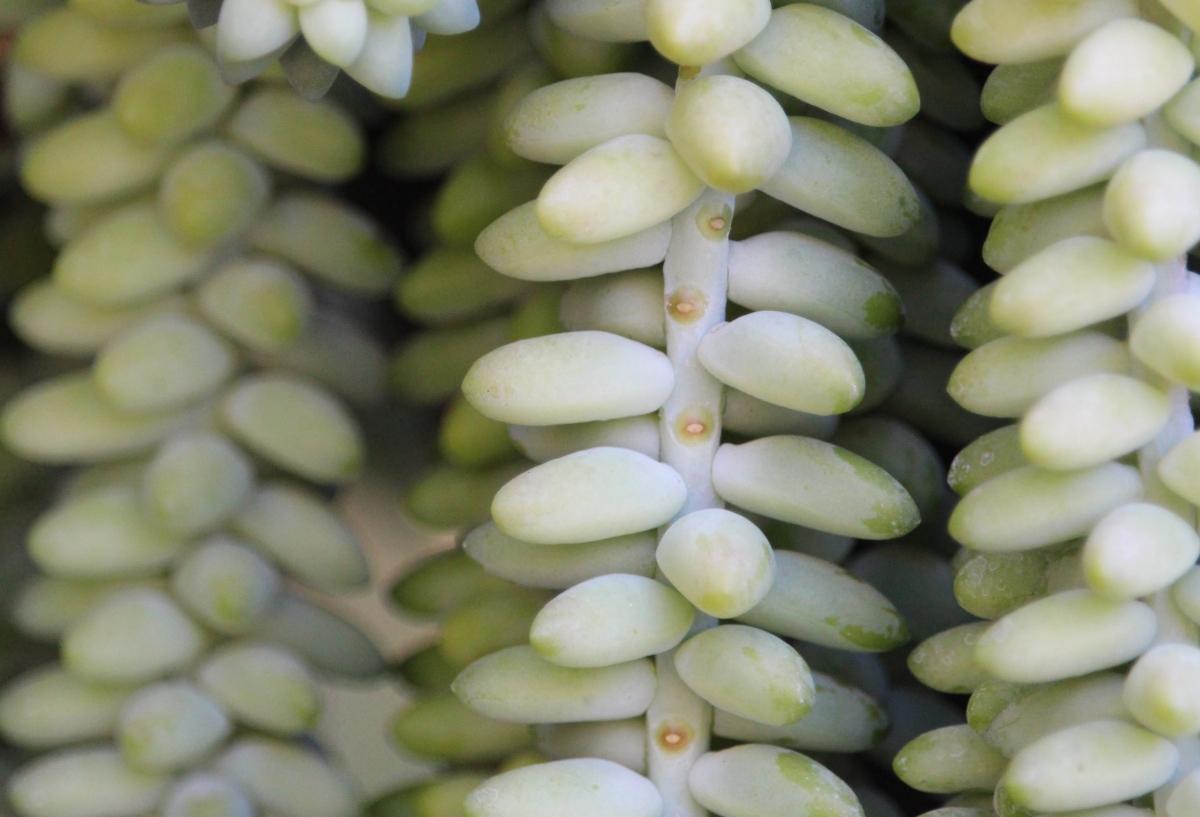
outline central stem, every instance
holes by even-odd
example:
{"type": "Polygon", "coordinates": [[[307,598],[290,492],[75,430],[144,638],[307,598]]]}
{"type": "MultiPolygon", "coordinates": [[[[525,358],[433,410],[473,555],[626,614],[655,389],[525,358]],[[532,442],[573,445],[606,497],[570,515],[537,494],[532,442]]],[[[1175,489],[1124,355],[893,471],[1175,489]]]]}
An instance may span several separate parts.
{"type": "MultiPolygon", "coordinates": [[[[665,318],[667,351],[674,370],[675,388],[660,413],[661,460],[670,465],[686,480],[688,500],[679,515],[722,505],[712,484],[712,462],[721,437],[722,387],[701,365],[696,350],[708,330],[724,321],[728,282],[729,232],[733,215],[733,196],[708,189],[693,205],[673,219],[671,239],[664,265],[665,318]]],[[[702,817],[707,813],[690,795],[687,778],[693,762],[708,749],[712,717],[712,708],[684,684],[674,669],[674,650],[656,657],[658,683],[656,695],[647,713],[649,775],[664,799],[663,817],[702,817]]],[[[698,615],[695,630],[713,626],[713,619],[698,615]]]]}
{"type": "Polygon", "coordinates": [[[733,196],[709,190],[673,221],[672,236],[664,266],[665,313],[667,352],[674,370],[675,387],[660,412],[661,460],[675,469],[684,479],[688,488],[687,502],[679,515],[720,505],[712,484],[711,465],[720,440],[723,395],[721,384],[701,366],[697,352],[701,340],[712,328],[725,321],[729,249],[728,233],[733,213],[733,196]]]}

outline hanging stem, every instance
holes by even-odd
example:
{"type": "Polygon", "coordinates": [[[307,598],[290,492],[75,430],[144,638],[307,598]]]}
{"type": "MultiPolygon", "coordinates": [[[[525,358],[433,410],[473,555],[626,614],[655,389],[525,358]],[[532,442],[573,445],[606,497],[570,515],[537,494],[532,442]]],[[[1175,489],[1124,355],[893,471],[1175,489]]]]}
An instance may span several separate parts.
{"type": "Polygon", "coordinates": [[[703,368],[696,353],[701,339],[725,318],[729,248],[728,233],[732,217],[732,196],[710,190],[688,209],[674,219],[672,237],[664,267],[667,352],[674,368],[675,388],[660,412],[661,459],[682,475],[688,487],[688,500],[680,515],[718,505],[711,474],[712,461],[720,440],[723,395],[721,384],[703,368]]]}
{"type": "MultiPolygon", "coordinates": [[[[733,214],[733,196],[710,190],[672,221],[672,236],[664,266],[665,313],[667,352],[674,368],[675,388],[660,413],[661,459],[675,469],[687,482],[688,499],[680,515],[721,505],[711,482],[712,461],[721,438],[722,387],[701,365],[696,353],[700,341],[711,328],[724,321],[728,280],[729,232],[733,214]]],[[[658,687],[647,716],[649,773],[664,799],[663,817],[702,817],[707,813],[690,795],[687,777],[694,761],[708,749],[712,717],[711,707],[688,688],[676,674],[673,651],[657,656],[658,687]]],[[[695,630],[711,627],[715,622],[707,616],[698,616],[695,630]]]]}

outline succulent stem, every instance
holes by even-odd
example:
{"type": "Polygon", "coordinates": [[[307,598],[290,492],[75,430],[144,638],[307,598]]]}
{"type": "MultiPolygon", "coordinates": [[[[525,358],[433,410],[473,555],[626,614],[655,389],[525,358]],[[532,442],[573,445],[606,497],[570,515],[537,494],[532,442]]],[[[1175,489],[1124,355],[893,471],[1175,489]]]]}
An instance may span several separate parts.
{"type": "MultiPolygon", "coordinates": [[[[674,370],[676,387],[661,411],[661,460],[674,468],[686,481],[689,496],[679,515],[721,505],[711,482],[712,461],[721,436],[722,385],[702,367],[696,353],[701,338],[714,326],[724,321],[728,279],[729,233],[733,212],[733,196],[710,189],[673,220],[671,241],[664,265],[667,352],[674,370]]],[[[675,671],[673,651],[656,657],[658,684],[655,698],[647,714],[649,775],[664,799],[663,817],[702,817],[706,811],[689,795],[688,774],[693,762],[708,749],[713,709],[685,685],[675,671]]],[[[707,616],[697,616],[696,631],[716,623],[707,616]]]]}
{"type": "Polygon", "coordinates": [[[688,487],[688,500],[679,515],[719,505],[711,480],[712,461],[721,438],[722,385],[701,366],[696,350],[705,333],[725,320],[729,247],[728,233],[732,217],[733,196],[710,190],[673,220],[672,236],[664,266],[667,353],[674,369],[675,388],[661,411],[661,459],[684,477],[688,487]]]}

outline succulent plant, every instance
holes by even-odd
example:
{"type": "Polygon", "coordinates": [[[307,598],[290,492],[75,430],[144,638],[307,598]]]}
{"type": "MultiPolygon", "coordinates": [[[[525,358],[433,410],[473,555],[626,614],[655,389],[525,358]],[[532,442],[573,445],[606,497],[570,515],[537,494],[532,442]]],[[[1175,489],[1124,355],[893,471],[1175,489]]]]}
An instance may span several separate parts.
{"type": "MultiPolygon", "coordinates": [[[[887,279],[853,255],[836,229],[805,223],[802,231],[750,229],[730,240],[739,214],[767,227],[785,221],[787,210],[746,195],[758,190],[843,228],[886,257],[921,265],[936,254],[932,211],[893,160],[866,139],[829,120],[831,109],[872,137],[918,112],[917,83],[900,57],[870,30],[835,10],[809,5],[691,3],[694,25],[669,3],[548,3],[545,15],[575,35],[645,41],[682,66],[675,89],[646,74],[625,72],[572,78],[537,88],[507,113],[507,144],[519,157],[562,166],[537,194],[484,229],[474,247],[489,268],[532,285],[567,281],[560,317],[571,331],[518,340],[486,353],[467,372],[462,391],[475,412],[510,427],[511,439],[534,465],[501,486],[491,503],[492,521],[466,536],[465,552],[504,580],[562,591],[547,603],[534,594],[487,617],[505,635],[456,676],[451,689],[477,716],[438,691],[400,716],[402,745],[428,751],[445,723],[480,732],[479,715],[504,723],[536,725],[537,747],[554,760],[502,772],[466,797],[467,815],[562,813],[774,814],[815,807],[836,815],[862,813],[854,793],[829,770],[792,749],[854,751],[870,747],[884,726],[882,710],[861,692],[811,668],[786,638],[867,654],[903,644],[908,632],[896,609],[876,590],[830,562],[799,551],[775,551],[763,527],[782,540],[879,540],[907,534],[919,521],[918,506],[903,484],[874,462],[907,433],[917,462],[937,462],[928,444],[894,421],[848,422],[841,445],[829,441],[839,416],[860,406],[878,378],[895,383],[896,353],[876,357],[871,371],[856,352],[900,328],[902,299],[887,279]],[[774,94],[781,90],[826,112],[789,118],[774,94]],[[712,734],[741,745],[709,752],[712,734]]],[[[395,591],[403,605],[448,583],[473,598],[462,609],[486,605],[478,571],[453,552],[417,570],[395,591]]],[[[439,645],[408,660],[407,674],[438,668],[439,687],[455,669],[452,625],[439,645]]],[[[377,806],[380,815],[418,809],[413,788],[377,806]]],[[[915,482],[937,502],[937,466],[915,482]]],[[[519,729],[491,760],[524,746],[519,729]]],[[[443,748],[442,760],[465,762],[443,748]]]]}
{"type": "Polygon", "coordinates": [[[996,65],[983,89],[983,113],[1001,127],[979,146],[970,170],[971,192],[995,211],[982,256],[1001,277],[972,296],[955,320],[959,341],[972,350],[953,371],[947,389],[959,404],[981,415],[1014,421],[966,446],[950,468],[950,483],[963,497],[949,519],[949,532],[963,546],[955,588],[963,607],[981,620],[939,633],[916,648],[909,662],[921,681],[941,691],[970,695],[966,724],[937,729],[911,742],[896,758],[896,771],[911,786],[934,793],[986,792],[970,814],[1189,815],[1200,810],[1200,778],[1194,770],[1199,726],[1192,693],[1200,654],[1193,587],[1200,544],[1195,527],[1190,361],[1197,350],[1190,334],[1197,302],[1185,255],[1200,235],[1200,171],[1191,157],[1194,56],[1188,45],[1189,27],[1200,21],[1187,3],[1057,3],[971,0],[954,19],[952,39],[968,56],[996,65]]]}
{"type": "Polygon", "coordinates": [[[1200,812],[1200,472],[1190,393],[1200,387],[1200,294],[1186,261],[1200,234],[1199,5],[1187,0],[8,0],[0,10],[4,127],[0,129],[0,293],[16,340],[0,337],[2,535],[22,540],[0,564],[11,622],[0,627],[0,780],[18,817],[901,817],[1196,817],[1200,812]],[[320,597],[368,587],[368,565],[336,497],[362,476],[370,453],[412,521],[446,536],[387,590],[397,614],[432,624],[436,636],[388,657],[320,597]],[[412,699],[376,722],[430,773],[379,797],[318,734],[323,675],[378,680],[389,662],[412,699]],[[390,292],[403,321],[389,327],[377,306],[390,292]],[[383,178],[355,181],[372,149],[383,178]],[[441,415],[424,441],[420,412],[441,415]]]}
{"type": "Polygon", "coordinates": [[[357,628],[294,591],[298,584],[334,593],[365,584],[368,569],[355,537],[323,494],[358,478],[365,454],[361,431],[342,399],[371,402],[382,387],[382,357],[362,333],[317,296],[325,287],[360,297],[387,291],[400,261],[367,217],[311,185],[342,181],[357,171],[365,151],[354,119],[333,104],[307,102],[282,86],[262,82],[242,92],[226,86],[212,57],[164,10],[123,2],[47,11],[18,30],[11,74],[29,93],[9,98],[27,135],[19,170],[25,190],[50,208],[46,224],[59,250],[49,275],[22,288],[11,307],[12,327],[40,352],[78,361],[75,368],[31,385],[7,403],[2,419],[5,445],[30,461],[79,467],[27,532],[27,549],[39,572],[21,588],[12,611],[23,634],[59,645],[59,661],[15,678],[0,695],[0,729],[8,742],[47,753],[19,768],[8,783],[8,799],[21,816],[252,814],[256,808],[297,817],[358,814],[358,793],[334,764],[306,745],[320,710],[319,674],[370,676],[383,667],[375,647],[357,628]],[[98,80],[96,105],[73,110],[75,88],[98,80]],[[86,28],[79,43],[55,35],[86,28]]]}

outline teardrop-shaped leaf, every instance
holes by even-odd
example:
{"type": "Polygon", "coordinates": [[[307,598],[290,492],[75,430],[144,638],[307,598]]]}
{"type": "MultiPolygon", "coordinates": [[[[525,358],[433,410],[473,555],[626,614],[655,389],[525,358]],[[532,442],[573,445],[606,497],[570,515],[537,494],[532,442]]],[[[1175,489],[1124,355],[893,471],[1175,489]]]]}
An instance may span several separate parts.
{"type": "Polygon", "coordinates": [[[672,366],[665,354],[644,345],[607,332],[581,331],[532,338],[511,343],[483,356],[472,366],[463,381],[462,389],[468,400],[484,415],[502,422],[526,425],[553,425],[614,419],[657,412],[670,394],[675,382],[672,366]]]}
{"type": "Polygon", "coordinates": [[[460,764],[488,763],[498,761],[531,745],[530,729],[521,725],[500,722],[487,718],[468,708],[448,691],[436,695],[419,698],[397,713],[390,725],[390,736],[406,751],[421,757],[460,764]]]}
{"type": "Polygon", "coordinates": [[[63,639],[62,653],[64,666],[71,672],[83,678],[102,683],[143,683],[181,670],[198,657],[205,645],[205,635],[167,595],[159,591],[146,589],[129,589],[109,597],[68,630],[63,639]]]}
{"type": "Polygon", "coordinates": [[[692,170],[710,187],[730,193],[743,193],[756,189],[774,174],[789,154],[792,136],[786,113],[773,96],[752,82],[733,76],[713,75],[694,79],[679,88],[666,123],[666,134],[692,170]]]}
{"type": "Polygon", "coordinates": [[[551,0],[547,4],[547,13],[555,24],[581,37],[606,42],[635,42],[648,39],[645,17],[645,0],[551,0]]]}
{"type": "Polygon", "coordinates": [[[1114,242],[1092,236],[1078,236],[1056,243],[1021,263],[996,283],[989,304],[990,317],[997,327],[1009,333],[1025,337],[1045,337],[1078,330],[1106,319],[1120,316],[1140,304],[1153,287],[1155,278],[1153,265],[1136,257],[1114,242]]]}
{"type": "Polygon", "coordinates": [[[682,679],[694,692],[719,709],[759,723],[781,726],[800,720],[813,706],[815,695],[812,675],[799,653],[784,641],[760,629],[741,625],[723,625],[699,633],[683,644],[674,654],[674,664],[682,679]]]}
{"type": "Polygon", "coordinates": [[[784,312],[758,311],[713,328],[701,340],[697,354],[705,369],[723,383],[759,399],[794,410],[823,415],[846,413],[857,405],[865,393],[865,377],[852,349],[834,333],[813,321],[784,312]]]}
{"type": "Polygon", "coordinates": [[[475,251],[490,267],[510,277],[533,281],[572,280],[660,264],[665,257],[670,236],[670,224],[664,221],[628,236],[597,243],[576,243],[553,236],[543,228],[538,218],[536,202],[529,202],[503,215],[481,232],[475,243],[475,251]]]}
{"type": "Polygon", "coordinates": [[[564,164],[590,149],[618,136],[635,134],[664,137],[664,124],[674,97],[670,88],[657,80],[640,73],[615,73],[564,80],[535,90],[516,104],[504,123],[507,145],[518,155],[535,161],[564,164]]]}
{"type": "Polygon", "coordinates": [[[189,418],[188,413],[130,414],[115,409],[96,387],[90,372],[63,376],[34,385],[14,398],[5,406],[3,420],[5,443],[22,456],[40,462],[57,463],[102,461],[141,453],[185,424],[189,418]]]}
{"type": "Polygon", "coordinates": [[[152,202],[139,202],[122,207],[105,216],[68,243],[56,260],[53,272],[54,283],[67,295],[98,307],[123,307],[145,302],[171,292],[200,275],[209,261],[207,253],[186,247],[175,238],[156,204],[152,202]]]}
{"type": "Polygon", "coordinates": [[[909,632],[900,614],[891,602],[874,588],[837,566],[818,558],[795,552],[781,551],[776,554],[777,577],[766,597],[738,620],[784,636],[846,650],[877,652],[892,649],[908,640],[909,632]]]}
{"type": "Polygon", "coordinates": [[[904,62],[884,41],[851,18],[815,4],[795,4],[774,10],[765,31],[733,56],[737,65],[755,78],[794,96],[803,101],[855,122],[875,127],[887,127],[905,122],[917,113],[921,102],[913,76],[904,62]]]}
{"type": "Polygon", "coordinates": [[[949,520],[949,532],[960,543],[975,550],[994,551],[1026,550],[1060,542],[1084,535],[1110,510],[1141,497],[1143,489],[1136,469],[1116,463],[1107,463],[1079,471],[1052,471],[1028,465],[1012,469],[978,486],[959,502],[949,520]]]}
{"type": "Polygon", "coordinates": [[[231,522],[232,528],[263,551],[297,579],[313,587],[330,590],[360,587],[367,579],[367,566],[355,536],[333,509],[319,497],[295,485],[272,481],[262,486],[231,522]]]}
{"type": "Polygon", "coordinates": [[[217,536],[201,544],[182,560],[171,577],[171,589],[194,615],[215,631],[228,635],[244,634],[257,626],[271,606],[277,601],[281,578],[273,565],[261,556],[235,540],[217,536]]]}
{"type": "Polygon", "coordinates": [[[1073,49],[1065,64],[1059,81],[1058,98],[1064,110],[1075,119],[1096,126],[1112,126],[1134,121],[1153,113],[1174,96],[1190,78],[1195,68],[1194,58],[1185,45],[1170,32],[1150,21],[1126,18],[1110,21],[1091,33],[1073,49]]]}
{"type": "Polygon", "coordinates": [[[971,0],[954,19],[951,36],[955,45],[972,58],[988,63],[1024,63],[1065,54],[1091,31],[1113,19],[1138,16],[1138,6],[1133,0],[1104,0],[1094,3],[1049,4],[1039,0],[971,0]]]}
{"type": "Polygon", "coordinates": [[[282,375],[245,378],[236,385],[222,403],[222,419],[234,436],[251,450],[283,468],[318,482],[339,483],[353,478],[361,470],[364,455],[361,435],[356,423],[344,407],[323,390],[303,380],[282,375]]]}
{"type": "Polygon", "coordinates": [[[72,205],[98,203],[111,200],[147,186],[158,175],[170,155],[167,146],[141,143],[127,134],[112,110],[101,110],[71,119],[46,133],[25,151],[20,168],[22,185],[38,200],[57,205],[72,205]]]}
{"type": "Polygon", "coordinates": [[[349,781],[315,753],[292,744],[274,740],[248,737],[238,741],[218,759],[216,765],[218,770],[238,783],[260,806],[298,817],[351,817],[359,812],[359,803],[349,781]]]}
{"type": "Polygon", "coordinates": [[[371,293],[384,291],[392,285],[400,270],[401,258],[385,238],[377,224],[346,203],[328,196],[311,193],[295,193],[280,197],[256,223],[249,240],[257,249],[281,257],[332,285],[353,292],[371,293]]]}
{"type": "Polygon", "coordinates": [[[503,773],[484,782],[468,796],[464,807],[467,817],[556,817],[565,813],[582,817],[615,817],[622,814],[631,817],[656,817],[662,812],[662,798],[654,784],[647,779],[613,762],[596,758],[579,758],[542,763],[503,773]]]}
{"type": "Polygon", "coordinates": [[[865,339],[893,333],[900,327],[904,316],[899,296],[886,279],[852,254],[820,240],[795,232],[769,232],[731,244],[729,267],[729,296],[732,301],[755,310],[773,309],[792,313],[817,322],[845,339],[865,339]]]}
{"type": "Polygon", "coordinates": [[[464,550],[491,574],[525,586],[555,589],[565,589],[592,578],[611,574],[652,575],[655,568],[655,543],[653,534],[647,532],[582,544],[549,546],[529,544],[505,535],[492,522],[470,531],[463,543],[464,550]]]}
{"type": "Polygon", "coordinates": [[[551,177],[538,196],[536,210],[539,222],[548,234],[566,241],[588,244],[612,241],[634,235],[668,220],[691,204],[703,190],[703,182],[695,176],[669,142],[658,137],[641,134],[633,134],[614,138],[578,156],[551,177]]]}
{"type": "Polygon", "coordinates": [[[765,438],[741,445],[726,444],[719,448],[713,464],[713,479],[718,493],[730,503],[754,512],[824,531],[870,539],[892,538],[904,534],[919,523],[919,514],[913,500],[896,480],[877,466],[845,449],[814,439],[787,436],[765,438]]]}
{"type": "Polygon", "coordinates": [[[135,413],[162,412],[197,403],[213,394],[233,372],[235,362],[231,347],[202,322],[183,315],[167,313],[150,317],[126,330],[105,345],[94,363],[93,376],[100,391],[117,409],[135,413]]]}
{"type": "Polygon", "coordinates": [[[1200,728],[1200,712],[1193,697],[1176,695],[1178,688],[1191,688],[1200,678],[1200,650],[1191,645],[1163,643],[1154,647],[1140,657],[1129,672],[1123,696],[1126,705],[1141,724],[1166,737],[1174,738],[1193,733],[1200,728]]]}
{"type": "Polygon", "coordinates": [[[1012,761],[999,784],[1012,801],[1031,810],[1061,812],[1094,807],[1139,797],[1166,783],[1176,771],[1180,754],[1171,742],[1142,728],[1118,721],[1099,721],[1069,728],[1049,736],[1022,750],[1012,761]]]}
{"type": "Polygon", "coordinates": [[[11,680],[0,696],[0,728],[6,741],[25,748],[43,749],[105,737],[112,733],[122,706],[130,691],[127,687],[89,684],[71,675],[55,663],[30,671],[11,680]]]}
{"type": "Polygon", "coordinates": [[[722,751],[705,754],[693,764],[688,778],[690,792],[702,806],[725,817],[790,817],[797,814],[820,814],[832,817],[861,817],[862,808],[850,787],[824,766],[799,753],[762,744],[746,744],[722,751]]]}
{"type": "Polygon", "coordinates": [[[987,791],[994,787],[1004,772],[1007,760],[970,727],[963,724],[938,728],[925,733],[906,744],[893,760],[893,768],[900,779],[910,786],[920,791],[945,794],[966,791],[987,791]]]}
{"type": "Polygon", "coordinates": [[[280,735],[295,735],[312,729],[320,712],[320,696],[315,680],[307,669],[296,657],[279,647],[255,644],[236,644],[221,649],[207,658],[197,671],[197,680],[237,721],[251,728],[280,735]]]}
{"type": "Polygon", "coordinates": [[[1003,204],[1018,204],[1032,202],[1076,191],[1108,178],[1124,160],[1144,147],[1147,138],[1143,128],[1138,122],[1107,128],[1099,128],[1083,124],[1067,116],[1058,106],[1051,104],[1033,110],[1004,125],[983,143],[977,151],[970,170],[969,184],[972,191],[987,200],[1003,204]]]}
{"type": "Polygon", "coordinates": [[[107,24],[97,17],[74,7],[59,6],[27,21],[20,27],[13,51],[14,61],[34,71],[65,82],[104,82],[114,80],[125,70],[137,64],[153,51],[180,38],[181,32],[177,26],[135,26],[107,24]]]}
{"type": "Polygon", "coordinates": [[[775,578],[774,556],[768,539],[755,524],[741,515],[720,508],[710,508],[692,512],[675,521],[661,536],[656,558],[664,576],[694,605],[702,611],[717,618],[733,618],[750,610],[767,594],[775,578]]]}
{"type": "Polygon", "coordinates": [[[53,576],[89,580],[123,578],[155,574],[165,569],[184,547],[184,540],[157,526],[145,512],[138,491],[114,484],[63,501],[38,518],[29,533],[28,552],[40,569],[53,576]]]}
{"type": "Polygon", "coordinates": [[[1163,506],[1149,503],[1130,503],[1114,510],[1098,523],[1089,534],[1082,553],[1082,565],[1089,586],[1100,595],[1115,600],[1134,599],[1151,595],[1170,586],[1194,565],[1200,555],[1200,540],[1191,526],[1177,515],[1163,506]]]}
{"type": "Polygon", "coordinates": [[[761,186],[762,192],[783,202],[841,227],[871,236],[884,237],[900,236],[918,223],[920,204],[916,191],[900,169],[888,156],[870,143],[835,124],[808,117],[791,117],[792,145],[790,154],[775,175],[761,186]]]}
{"type": "Polygon", "coordinates": [[[248,228],[267,200],[270,190],[270,179],[262,166],[243,152],[221,142],[214,141],[200,144],[182,155],[167,171],[160,185],[159,200],[163,215],[175,238],[187,247],[208,249],[230,240],[248,228]]]}
{"type": "Polygon", "coordinates": [[[1061,336],[1029,339],[1006,336],[990,342],[974,350],[958,362],[945,389],[958,405],[974,413],[994,417],[1019,417],[1042,397],[1061,385],[1081,376],[1102,373],[1124,374],[1129,372],[1131,364],[1128,348],[1124,343],[1097,331],[1085,331],[1061,336]]]}
{"type": "MultiPolygon", "coordinates": [[[[341,181],[356,173],[363,160],[363,138],[355,122],[343,111],[327,102],[309,102],[285,89],[264,88],[257,91],[242,103],[229,122],[228,133],[235,140],[272,166],[314,181],[327,182],[341,181]]],[[[267,0],[274,4],[281,0],[267,0]]]]}
{"type": "Polygon", "coordinates": [[[765,0],[649,0],[645,6],[645,23],[649,40],[660,54],[682,66],[703,66],[723,59],[755,38],[768,25],[771,4],[765,0]]]}
{"type": "Polygon", "coordinates": [[[1079,191],[1025,204],[1008,205],[1000,209],[994,217],[983,247],[983,260],[993,269],[1001,273],[1006,273],[1039,252],[1063,240],[1080,236],[1093,236],[1103,238],[1108,236],[1103,213],[1106,184],[1092,186],[1079,191]]]}
{"type": "Polygon", "coordinates": [[[683,639],[692,625],[695,611],[685,598],[666,584],[642,576],[611,574],[587,580],[558,595],[543,607],[534,620],[529,632],[529,641],[538,654],[555,664],[568,667],[605,667],[669,651],[683,639]]]}
{"type": "Polygon", "coordinates": [[[169,772],[185,769],[200,762],[232,732],[232,725],[227,715],[217,702],[188,682],[173,681],[147,685],[130,696],[122,710],[115,738],[125,761],[136,769],[153,772],[169,772]]]}
{"type": "Polygon", "coordinates": [[[687,497],[683,478],[672,468],[631,450],[604,447],[585,450],[536,466],[513,479],[498,491],[492,505],[493,520],[503,532],[533,544],[573,544],[639,532],[662,525],[675,516],[687,497]]]}
{"type": "Polygon", "coordinates": [[[1032,602],[1002,618],[980,637],[976,647],[976,661],[990,674],[1001,679],[1022,683],[1041,683],[1082,675],[1122,664],[1138,656],[1150,645],[1157,628],[1156,616],[1149,606],[1137,601],[1108,601],[1087,590],[1070,590],[1032,602]]]}
{"type": "Polygon", "coordinates": [[[73,749],[45,756],[21,768],[8,783],[8,795],[16,809],[24,813],[41,817],[103,817],[110,814],[136,814],[154,808],[166,790],[169,780],[167,776],[140,772],[127,765],[117,750],[103,747],[73,749]],[[68,780],[73,785],[63,785],[68,780]]]}
{"type": "Polygon", "coordinates": [[[464,670],[454,681],[452,689],[462,701],[480,713],[498,720],[520,723],[560,723],[597,721],[636,717],[645,713],[655,692],[656,681],[653,663],[646,659],[600,668],[572,668],[555,665],[540,657],[531,647],[521,646],[504,649],[478,660],[464,670]]]}
{"type": "Polygon", "coordinates": [[[1057,388],[1038,401],[1025,415],[1020,424],[1021,443],[1024,454],[1033,464],[1058,470],[1087,468],[1126,455],[1149,443],[1167,423],[1171,409],[1167,394],[1135,377],[1101,373],[1078,378],[1057,388]],[[1094,407],[1085,413],[1079,411],[1079,406],[1094,407]]]}

